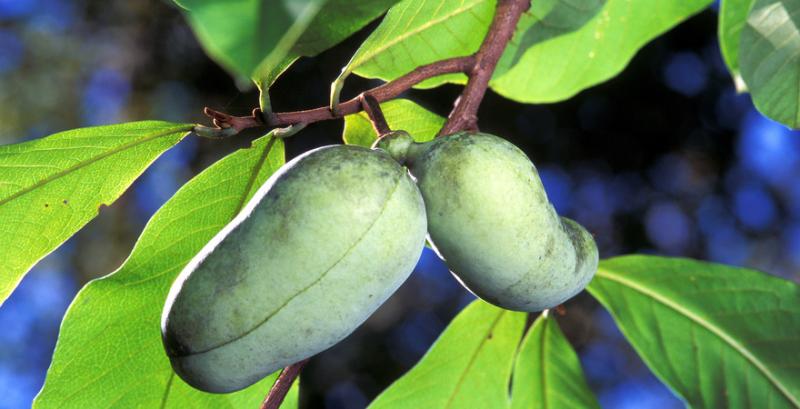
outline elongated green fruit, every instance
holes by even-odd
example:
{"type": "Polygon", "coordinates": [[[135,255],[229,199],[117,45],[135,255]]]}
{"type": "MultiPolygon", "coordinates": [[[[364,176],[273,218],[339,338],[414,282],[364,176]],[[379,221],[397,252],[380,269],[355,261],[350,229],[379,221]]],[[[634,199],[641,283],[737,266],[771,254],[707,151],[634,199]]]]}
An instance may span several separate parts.
{"type": "Polygon", "coordinates": [[[185,268],[172,287],[162,317],[162,332],[165,348],[175,371],[192,386],[210,392],[231,392],[248,386],[278,369],[316,354],[337,343],[353,331],[385,301],[409,275],[418,260],[424,244],[426,228],[425,210],[419,191],[405,169],[384,152],[351,146],[320,147],[288,163],[262,186],[240,214],[216,236],[185,268]]]}
{"type": "Polygon", "coordinates": [[[591,234],[574,221],[559,217],[548,200],[536,168],[522,151],[503,139],[486,133],[458,133],[421,144],[413,142],[408,134],[397,132],[380,139],[375,145],[407,165],[416,178],[427,208],[429,237],[436,250],[457,278],[476,295],[503,308],[524,311],[537,311],[558,305],[581,291],[590,281],[597,269],[598,251],[591,234]]]}

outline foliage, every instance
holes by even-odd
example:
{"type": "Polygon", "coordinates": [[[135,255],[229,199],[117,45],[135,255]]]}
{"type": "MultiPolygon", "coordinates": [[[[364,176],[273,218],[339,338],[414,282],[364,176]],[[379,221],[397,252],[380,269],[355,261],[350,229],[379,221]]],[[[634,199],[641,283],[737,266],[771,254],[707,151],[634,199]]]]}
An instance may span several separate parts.
{"type": "Polygon", "coordinates": [[[214,164],[189,182],[155,214],[144,230],[127,261],[114,273],[90,283],[79,293],[66,315],[45,385],[34,403],[36,408],[63,407],[86,408],[100,405],[111,407],[228,407],[255,407],[262,399],[274,376],[240,392],[229,395],[215,395],[200,392],[189,387],[174,374],[161,344],[160,325],[161,311],[171,283],[186,263],[224,226],[233,218],[264,181],[284,163],[283,142],[268,135],[255,142],[251,148],[238,151],[214,164]]]}
{"type": "Polygon", "coordinates": [[[556,320],[548,314],[542,314],[532,325],[521,345],[516,360],[513,377],[511,409],[522,409],[545,408],[549,409],[570,408],[600,408],[583,376],[578,357],[561,330],[556,320]]]}
{"type": "MultiPolygon", "coordinates": [[[[231,2],[209,0],[176,0],[177,4],[185,9],[189,21],[208,53],[244,83],[251,78],[264,93],[278,76],[299,57],[315,55],[345,39],[382,13],[397,0],[370,0],[355,2],[344,0],[285,0],[270,2],[259,0],[250,0],[231,2]]],[[[268,98],[262,98],[262,109],[269,109],[268,98]]]]}
{"type": "MultiPolygon", "coordinates": [[[[377,28],[367,39],[357,51],[332,86],[332,102],[337,102],[344,80],[352,73],[371,78],[390,80],[398,77],[421,65],[447,58],[467,55],[476,51],[485,35],[494,13],[495,0],[444,1],[440,0],[404,0],[390,10],[377,28]]],[[[454,74],[428,80],[418,86],[431,87],[449,81],[463,82],[464,76],[460,74],[454,74]]]]}
{"type": "MultiPolygon", "coordinates": [[[[406,130],[419,141],[431,141],[447,120],[407,99],[395,99],[410,87],[429,88],[448,83],[464,84],[471,91],[480,70],[492,69],[483,85],[512,100],[525,103],[558,102],[617,75],[646,43],[708,6],[712,0],[537,0],[509,32],[496,62],[481,61],[502,7],[512,0],[236,0],[176,0],[206,52],[245,86],[252,80],[263,92],[259,104],[269,125],[282,117],[271,112],[268,88],[297,58],[321,54],[384,15],[331,85],[331,104],[336,106],[345,80],[352,74],[391,82],[374,90],[389,128],[406,130]],[[436,73],[436,64],[450,58],[470,56],[478,63],[459,72],[436,73]],[[393,81],[424,65],[433,71],[401,86],[393,81]]],[[[64,320],[47,380],[34,407],[256,407],[277,374],[234,394],[214,395],[198,392],[176,377],[163,350],[159,322],[167,291],[179,271],[219,230],[234,218],[268,177],[285,163],[281,131],[274,131],[207,168],[178,191],[150,220],[125,263],[114,273],[91,282],[77,295],[64,320]]],[[[753,270],[682,259],[633,255],[604,260],[588,291],[611,313],[621,330],[652,371],[691,407],[800,407],[800,286],[753,270]]],[[[0,149],[0,303],[7,297],[28,270],[115,201],[153,161],[196,129],[205,136],[228,136],[241,130],[228,123],[217,129],[155,120],[72,130],[0,149]]],[[[478,299],[456,317],[419,363],[380,395],[369,407],[512,407],[598,407],[597,402],[587,386],[577,356],[552,316],[540,315],[522,340],[527,315],[500,309],[478,299]]],[[[800,0],[721,0],[718,29],[721,53],[740,91],[749,90],[756,107],[767,116],[791,128],[800,128],[800,0]]],[[[346,143],[371,147],[381,120],[362,112],[351,100],[343,134],[346,143]]],[[[317,109],[295,115],[317,115],[313,121],[341,116],[338,110],[317,109]]],[[[297,407],[297,384],[282,407],[297,407]]],[[[260,117],[253,116],[246,127],[263,125],[260,117]]],[[[477,93],[464,91],[463,100],[477,93]]]]}
{"type": "Polygon", "coordinates": [[[457,316],[427,353],[414,368],[388,388],[370,405],[369,409],[388,408],[419,408],[423,407],[440,408],[503,408],[508,406],[507,389],[517,345],[522,335],[526,314],[501,309],[480,301],[475,301],[457,316]]]}
{"type": "Polygon", "coordinates": [[[739,66],[739,45],[742,28],[744,27],[747,14],[755,0],[727,0],[721,3],[719,21],[719,40],[721,52],[739,90],[743,91],[747,90],[741,78],[739,66]]]}
{"type": "Polygon", "coordinates": [[[535,7],[520,23],[515,39],[506,50],[490,86],[501,95],[520,102],[554,102],[566,99],[589,87],[609,79],[620,72],[639,49],[652,39],[710,4],[710,0],[663,1],[653,2],[646,0],[582,0],[577,2],[558,0],[533,3],[543,5],[553,4],[538,13],[535,7]]]}
{"type": "Polygon", "coordinates": [[[800,12],[800,0],[755,0],[747,16],[746,22],[741,30],[739,60],[741,75],[752,95],[755,106],[767,116],[794,128],[800,128],[800,12]]]}
{"type": "Polygon", "coordinates": [[[800,384],[797,380],[797,369],[800,364],[800,344],[796,341],[800,324],[800,288],[796,284],[755,271],[684,259],[641,256],[625,256],[604,261],[589,290],[612,314],[623,332],[653,371],[692,407],[800,407],[800,384]]]}
{"type": "Polygon", "coordinates": [[[0,304],[5,300],[27,271],[44,256],[52,251],[97,215],[103,206],[108,206],[160,155],[186,136],[193,126],[163,122],[148,121],[116,125],[78,129],[19,144],[0,146],[0,214],[0,224],[5,228],[0,238],[0,304]]]}
{"type": "MultiPolygon", "coordinates": [[[[444,119],[409,100],[403,99],[396,99],[380,105],[391,129],[400,129],[405,130],[414,137],[417,142],[425,142],[433,139],[438,131],[444,123],[444,119]]],[[[344,142],[348,144],[370,147],[377,138],[369,119],[364,112],[345,117],[345,123],[343,135],[344,142]]]]}

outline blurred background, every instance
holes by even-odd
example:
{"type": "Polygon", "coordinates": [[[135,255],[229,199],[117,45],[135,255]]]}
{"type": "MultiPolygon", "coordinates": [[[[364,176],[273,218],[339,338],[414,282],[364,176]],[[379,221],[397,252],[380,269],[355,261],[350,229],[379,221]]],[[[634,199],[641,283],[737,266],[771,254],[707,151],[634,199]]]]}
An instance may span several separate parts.
{"type": "MultiPolygon", "coordinates": [[[[507,138],[525,150],[538,166],[548,193],[559,213],[578,220],[595,235],[603,257],[638,252],[690,257],[754,268],[797,281],[800,275],[800,136],[756,113],[747,95],[737,95],[720,56],[716,34],[717,9],[713,6],[642,49],[622,74],[563,103],[551,105],[520,105],[489,93],[480,112],[480,128],[507,138]]],[[[13,143],[76,127],[145,119],[206,123],[201,111],[205,105],[241,116],[257,105],[257,94],[239,91],[229,76],[205,56],[179,12],[166,0],[115,1],[87,0],[0,0],[0,144],[13,143]]],[[[189,138],[160,158],[126,194],[74,237],[35,267],[0,310],[0,408],[26,408],[42,385],[64,311],[82,285],[119,267],[150,216],[185,182],[202,169],[260,135],[251,133],[226,142],[189,138]]],[[[302,401],[305,408],[361,408],[418,360],[450,320],[472,298],[451,276],[435,255],[426,251],[411,279],[365,325],[339,345],[313,359],[304,372],[302,401]]],[[[566,304],[566,314],[557,319],[580,355],[589,382],[604,408],[680,408],[682,403],[650,373],[619,333],[609,315],[584,293],[566,304]]],[[[326,105],[329,84],[370,29],[316,58],[302,60],[277,82],[272,94],[276,111],[294,110],[326,105]]],[[[340,141],[342,122],[314,124],[287,143],[290,158],[312,147],[340,141]]],[[[445,116],[460,87],[448,86],[433,90],[411,92],[406,96],[445,116]]],[[[348,98],[376,83],[351,77],[344,92],[348,98]]]]}

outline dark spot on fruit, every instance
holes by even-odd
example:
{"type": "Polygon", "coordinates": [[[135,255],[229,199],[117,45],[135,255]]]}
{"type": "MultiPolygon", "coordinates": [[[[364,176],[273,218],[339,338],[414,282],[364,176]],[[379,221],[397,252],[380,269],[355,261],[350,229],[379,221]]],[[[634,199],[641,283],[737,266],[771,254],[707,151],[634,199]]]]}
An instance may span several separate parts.
{"type": "Polygon", "coordinates": [[[489,340],[493,338],[493,333],[491,332],[487,335],[487,339],[489,339],[489,340]]]}
{"type": "Polygon", "coordinates": [[[44,206],[45,208],[49,207],[49,204],[45,203],[44,206]]]}
{"type": "Polygon", "coordinates": [[[66,205],[67,203],[68,205],[68,199],[67,201],[66,199],[61,202],[66,205]]]}

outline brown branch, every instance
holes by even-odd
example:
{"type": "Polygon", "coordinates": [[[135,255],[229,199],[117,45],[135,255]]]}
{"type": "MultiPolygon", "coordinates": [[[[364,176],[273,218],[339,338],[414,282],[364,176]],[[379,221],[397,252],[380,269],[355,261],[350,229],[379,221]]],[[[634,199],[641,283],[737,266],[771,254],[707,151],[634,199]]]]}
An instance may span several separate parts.
{"type": "MultiPolygon", "coordinates": [[[[245,129],[262,126],[281,127],[301,123],[310,123],[339,118],[362,111],[361,97],[357,96],[338,105],[336,115],[327,107],[321,107],[309,110],[279,113],[263,113],[256,108],[250,116],[238,117],[223,113],[206,107],[203,112],[212,119],[215,126],[221,130],[235,129],[237,133],[245,129]]],[[[475,65],[475,56],[466,56],[448,59],[421,66],[402,76],[365,92],[373,97],[378,103],[393,99],[422,81],[440,75],[452,73],[466,72],[475,65]]]]}
{"type": "Polygon", "coordinates": [[[493,21],[479,50],[475,55],[475,66],[468,72],[469,80],[462,93],[456,101],[446,123],[440,131],[438,135],[446,135],[463,130],[477,130],[477,114],[478,110],[496,66],[508,43],[512,38],[518,22],[521,16],[530,6],[530,0],[499,0],[493,21]]]}
{"type": "Polygon", "coordinates": [[[391,130],[386,120],[378,101],[370,94],[366,93],[362,93],[360,97],[362,108],[368,116],[373,127],[379,137],[391,132],[391,130]]]}
{"type": "Polygon", "coordinates": [[[283,370],[271,388],[266,398],[259,409],[279,409],[293,383],[300,373],[302,369],[308,361],[308,358],[288,366],[283,370]]]}
{"type": "MultiPolygon", "coordinates": [[[[468,82],[460,96],[456,101],[446,123],[438,134],[445,135],[461,130],[477,130],[477,112],[495,68],[514,32],[521,15],[530,7],[530,0],[499,0],[494,18],[480,49],[473,55],[442,60],[418,67],[410,72],[396,79],[364,92],[374,98],[378,103],[393,99],[426,79],[449,73],[464,73],[468,75],[468,82]]],[[[335,119],[359,112],[364,108],[363,99],[361,95],[337,105],[335,113],[328,107],[322,107],[301,111],[278,113],[263,113],[256,108],[250,116],[237,117],[208,108],[204,108],[204,113],[211,118],[217,129],[200,126],[195,128],[206,137],[228,137],[249,128],[264,126],[277,127],[335,119]]]]}

